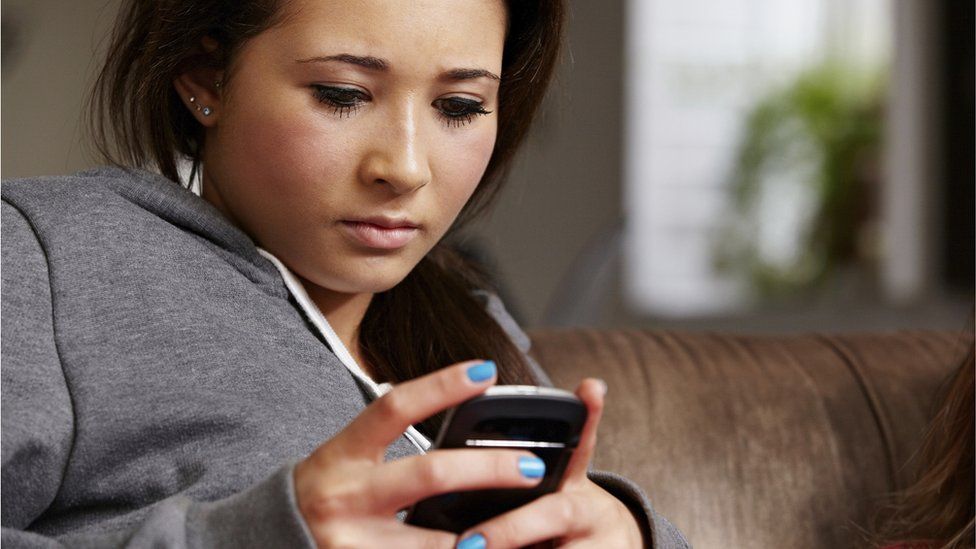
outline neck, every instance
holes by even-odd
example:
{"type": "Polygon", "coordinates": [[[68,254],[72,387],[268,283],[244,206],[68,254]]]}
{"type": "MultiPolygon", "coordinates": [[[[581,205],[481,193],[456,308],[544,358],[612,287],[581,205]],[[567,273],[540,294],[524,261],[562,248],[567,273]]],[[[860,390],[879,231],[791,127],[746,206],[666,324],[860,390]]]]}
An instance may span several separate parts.
{"type": "Polygon", "coordinates": [[[349,352],[365,372],[376,379],[369,366],[364,360],[360,349],[359,340],[360,326],[374,294],[360,293],[354,294],[335,292],[318,286],[302,279],[302,283],[311,299],[329,323],[349,352]]]}

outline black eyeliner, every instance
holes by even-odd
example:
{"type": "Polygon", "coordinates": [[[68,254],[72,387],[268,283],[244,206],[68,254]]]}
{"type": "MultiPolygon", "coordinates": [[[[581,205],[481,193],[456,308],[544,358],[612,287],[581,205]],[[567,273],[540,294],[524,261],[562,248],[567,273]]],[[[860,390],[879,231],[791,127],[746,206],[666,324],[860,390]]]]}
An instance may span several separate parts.
{"type": "Polygon", "coordinates": [[[361,107],[364,100],[359,96],[366,95],[358,89],[318,85],[312,85],[316,99],[321,103],[327,104],[333,108],[333,114],[342,117],[350,115],[361,107]]]}

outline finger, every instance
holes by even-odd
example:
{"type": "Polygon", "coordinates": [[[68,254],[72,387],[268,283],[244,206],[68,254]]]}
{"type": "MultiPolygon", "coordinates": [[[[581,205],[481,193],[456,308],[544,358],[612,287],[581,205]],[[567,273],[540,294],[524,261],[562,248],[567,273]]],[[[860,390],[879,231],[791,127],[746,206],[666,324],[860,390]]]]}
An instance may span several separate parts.
{"type": "Polygon", "coordinates": [[[606,391],[606,384],[602,380],[587,378],[582,381],[576,392],[577,396],[583,401],[587,408],[588,415],[581,434],[580,441],[568,465],[564,476],[565,482],[578,482],[587,478],[587,471],[596,446],[597,432],[604,405],[604,398],[606,391]]]}
{"type": "Polygon", "coordinates": [[[543,497],[507,513],[503,514],[470,529],[461,535],[458,547],[483,547],[493,549],[516,548],[556,538],[574,538],[585,534],[593,530],[591,522],[593,514],[588,500],[581,492],[557,492],[543,497]],[[483,538],[484,544],[477,544],[479,534],[483,538]]]}
{"type": "Polygon", "coordinates": [[[424,420],[438,412],[462,402],[481,393],[496,381],[496,367],[492,361],[466,361],[397,385],[389,392],[371,404],[340,433],[338,443],[348,450],[349,454],[381,459],[386,448],[410,426],[424,420]]]}
{"type": "Polygon", "coordinates": [[[524,488],[534,486],[540,482],[545,473],[544,461],[529,452],[508,450],[462,449],[433,451],[426,455],[409,457],[386,463],[373,469],[367,480],[367,493],[372,505],[371,510],[383,514],[393,513],[427,497],[451,492],[489,488],[524,488]]]}
{"type": "Polygon", "coordinates": [[[319,547],[355,547],[364,549],[398,547],[419,547],[435,549],[439,548],[448,549],[453,548],[457,538],[454,534],[446,532],[421,528],[401,523],[394,518],[358,517],[334,521],[319,527],[312,528],[312,534],[319,547]]]}

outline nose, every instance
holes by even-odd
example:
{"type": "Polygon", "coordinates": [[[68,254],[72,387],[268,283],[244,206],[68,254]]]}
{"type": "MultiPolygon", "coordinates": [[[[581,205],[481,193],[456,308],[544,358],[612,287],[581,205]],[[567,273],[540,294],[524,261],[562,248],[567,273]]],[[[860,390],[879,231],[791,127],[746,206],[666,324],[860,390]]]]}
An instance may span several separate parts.
{"type": "Polygon", "coordinates": [[[382,184],[387,186],[397,194],[405,194],[415,191],[430,182],[431,174],[426,148],[418,123],[416,108],[404,107],[391,124],[385,124],[373,137],[370,149],[363,160],[361,168],[361,179],[368,184],[382,184]]]}

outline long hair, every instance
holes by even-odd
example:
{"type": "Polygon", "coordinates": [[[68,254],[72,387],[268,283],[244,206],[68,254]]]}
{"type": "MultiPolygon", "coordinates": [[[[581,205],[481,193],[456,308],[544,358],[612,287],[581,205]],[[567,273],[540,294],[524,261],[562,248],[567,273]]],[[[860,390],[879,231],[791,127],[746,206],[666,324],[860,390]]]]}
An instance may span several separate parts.
{"type": "MultiPolygon", "coordinates": [[[[188,187],[200,167],[205,131],[183,104],[172,84],[177,75],[196,67],[228,69],[240,48],[250,39],[280,22],[284,9],[280,0],[126,0],[116,21],[106,59],[90,95],[88,125],[98,151],[105,160],[114,164],[154,169],[175,182],[188,187]],[[178,167],[181,156],[192,164],[191,177],[182,181],[178,167]],[[201,43],[206,36],[218,43],[216,51],[204,53],[201,43]]],[[[485,277],[441,242],[395,287],[374,297],[359,329],[363,354],[382,381],[397,382],[423,375],[455,362],[475,358],[493,359],[499,364],[499,384],[535,383],[527,360],[471,293],[475,289],[489,289],[485,277]]],[[[503,54],[496,143],[484,175],[450,231],[448,237],[483,211],[493,200],[504,181],[516,151],[525,138],[552,77],[560,48],[564,17],[563,0],[511,0],[507,3],[508,25],[503,54]]],[[[429,435],[438,428],[441,418],[436,416],[421,426],[429,435]]]]}
{"type": "Polygon", "coordinates": [[[967,355],[946,385],[943,399],[923,439],[922,445],[917,455],[918,474],[914,483],[896,496],[882,513],[884,524],[877,531],[871,543],[876,547],[902,542],[919,542],[933,549],[961,549],[974,547],[974,517],[976,513],[974,506],[974,423],[976,419],[974,392],[976,380],[976,366],[974,362],[974,346],[970,341],[967,355]]]}

